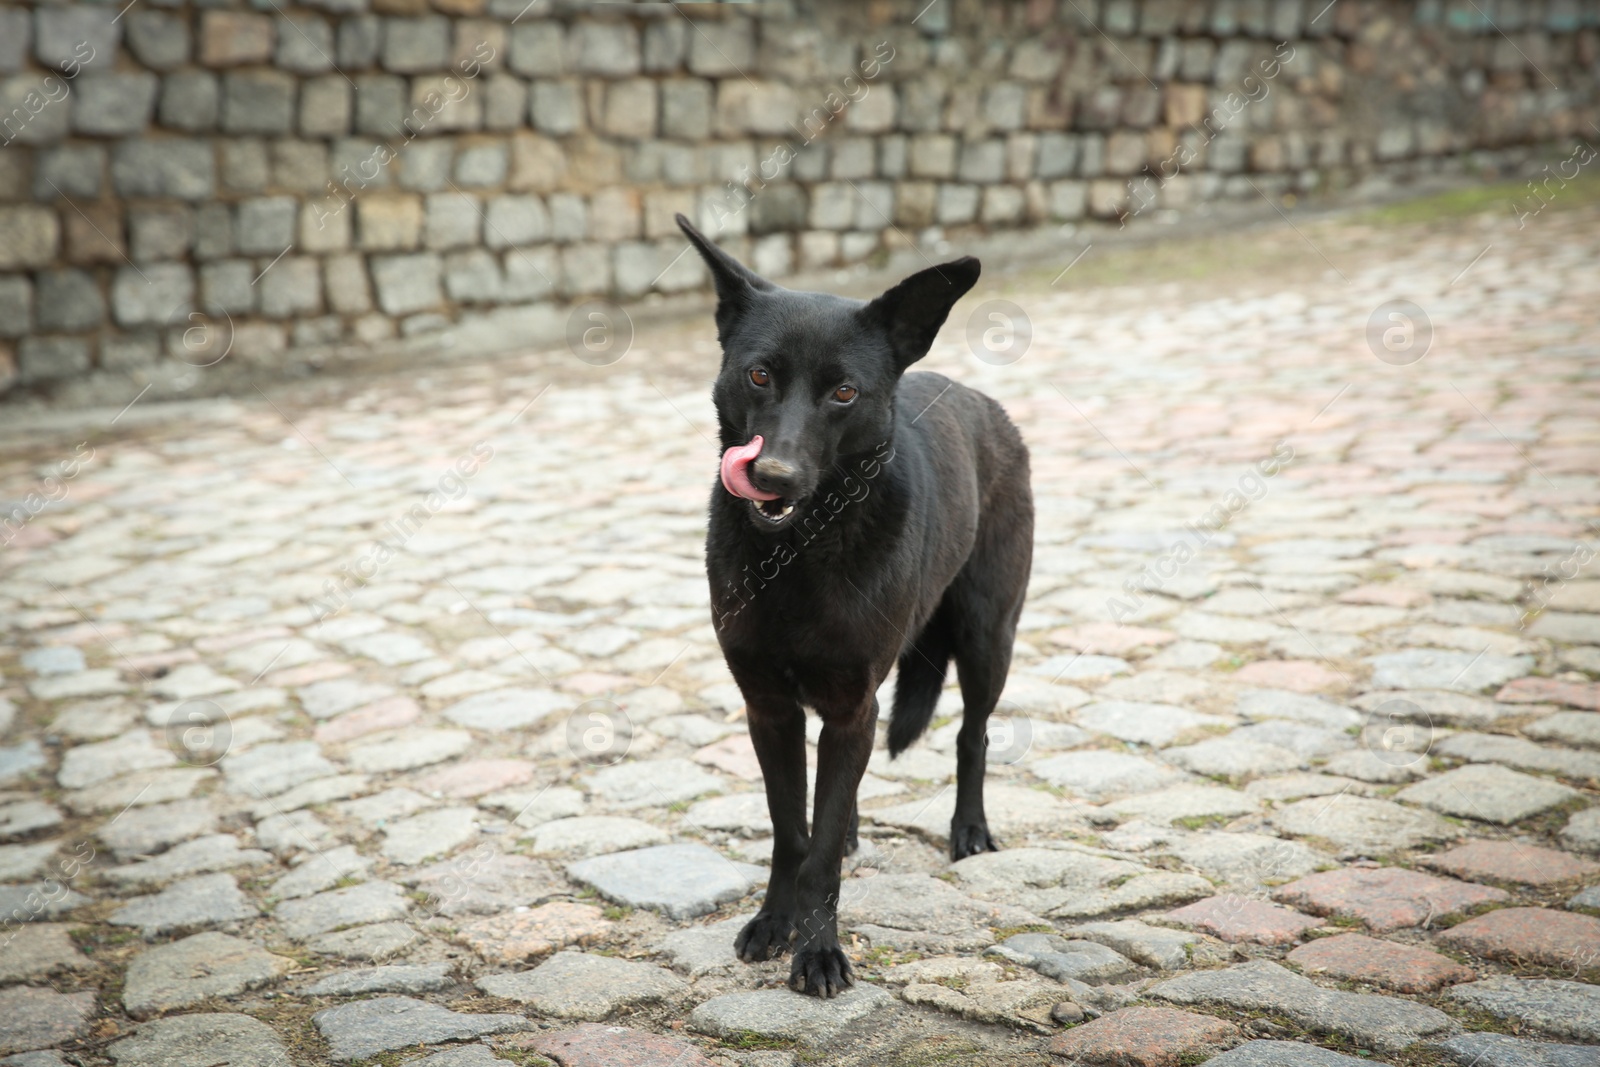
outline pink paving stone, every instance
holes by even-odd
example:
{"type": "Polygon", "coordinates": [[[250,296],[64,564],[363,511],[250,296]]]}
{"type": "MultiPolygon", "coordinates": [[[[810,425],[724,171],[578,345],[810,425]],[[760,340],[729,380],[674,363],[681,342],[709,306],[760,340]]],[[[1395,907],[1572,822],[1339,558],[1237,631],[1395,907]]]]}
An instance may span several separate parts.
{"type": "Polygon", "coordinates": [[[414,786],[422,792],[453,798],[472,798],[529,781],[533,778],[534,768],[530,762],[512,759],[486,759],[469,761],[436,771],[417,781],[414,786]]]}
{"type": "Polygon", "coordinates": [[[314,734],[315,740],[325,744],[345,742],[370,733],[408,725],[420,716],[420,707],[410,697],[397,696],[384,699],[340,715],[318,726],[314,734]]]}
{"type": "Polygon", "coordinates": [[[1509,897],[1504,890],[1436,877],[1411,870],[1392,868],[1349,868],[1315,874],[1275,889],[1273,898],[1315,915],[1331,915],[1358,919],[1375,933],[1415,926],[1482,904],[1503,901],[1509,897]]]}
{"type": "Polygon", "coordinates": [[[1439,934],[1440,941],[1473,954],[1493,959],[1562,968],[1569,972],[1565,977],[1578,977],[1583,971],[1600,970],[1600,919],[1582,914],[1535,907],[1498,909],[1465,921],[1439,934]]]}
{"type": "Polygon", "coordinates": [[[1234,895],[1218,895],[1168,912],[1164,917],[1169,921],[1208,933],[1226,942],[1246,941],[1267,945],[1287,944],[1298,939],[1306,930],[1320,925],[1321,921],[1293,910],[1250,898],[1234,895]]]}
{"type": "Polygon", "coordinates": [[[634,688],[637,684],[634,679],[622,675],[598,672],[577,672],[562,679],[557,684],[560,688],[585,695],[594,695],[634,688]]]}
{"type": "Polygon", "coordinates": [[[1495,696],[1496,700],[1508,703],[1555,703],[1591,710],[1600,710],[1600,683],[1576,683],[1547,678],[1526,677],[1509,682],[1495,696]]]}
{"type": "Polygon", "coordinates": [[[571,944],[585,945],[608,934],[614,925],[604,918],[601,909],[591,905],[557,901],[523,911],[515,910],[498,915],[463,923],[457,929],[456,937],[487,961],[510,964],[541,956],[571,944]]]}
{"type": "Polygon", "coordinates": [[[1540,886],[1572,881],[1600,872],[1600,865],[1562,851],[1513,841],[1472,841],[1463,845],[1420,860],[1425,866],[1473,881],[1498,881],[1540,886]]]}
{"type": "Polygon", "coordinates": [[[622,1026],[590,1023],[568,1030],[517,1035],[496,1041],[498,1048],[530,1049],[553,1060],[562,1067],[711,1067],[711,1062],[691,1043],[681,1039],[622,1026]]]}
{"type": "Polygon", "coordinates": [[[1100,1017],[1057,1036],[1051,1043],[1050,1051],[1075,1063],[1111,1067],[1170,1067],[1195,1061],[1196,1056],[1218,1051],[1238,1041],[1241,1032],[1233,1024],[1214,1017],[1159,1007],[1129,1007],[1100,1017]]]}
{"type": "Polygon", "coordinates": [[[1389,584],[1377,584],[1360,586],[1340,594],[1337,599],[1341,602],[1349,604],[1388,606],[1402,608],[1420,607],[1431,602],[1432,597],[1424,590],[1389,584]]]}
{"type": "Polygon", "coordinates": [[[1235,673],[1234,680],[1241,685],[1286,689],[1299,692],[1313,692],[1343,687],[1348,683],[1341,676],[1313,662],[1289,660],[1262,660],[1247,665],[1235,673]]]}
{"type": "Polygon", "coordinates": [[[762,776],[759,762],[748,734],[735,734],[697,750],[694,756],[696,762],[719,769],[748,781],[759,781],[762,776]]]}
{"type": "Polygon", "coordinates": [[[1158,629],[1116,625],[1109,623],[1092,623],[1052,631],[1048,637],[1055,643],[1088,654],[1105,654],[1118,655],[1138,648],[1163,645],[1177,639],[1173,632],[1158,629]]]}
{"type": "Polygon", "coordinates": [[[294,688],[352,673],[354,669],[350,664],[332,661],[325,661],[286,669],[267,676],[264,685],[277,688],[294,688]]]}
{"type": "Polygon", "coordinates": [[[1476,972],[1447,957],[1424,948],[1376,939],[1353,933],[1318,939],[1292,950],[1286,958],[1306,973],[1374,984],[1406,993],[1424,993],[1434,991],[1445,985],[1476,980],[1476,972]]]}

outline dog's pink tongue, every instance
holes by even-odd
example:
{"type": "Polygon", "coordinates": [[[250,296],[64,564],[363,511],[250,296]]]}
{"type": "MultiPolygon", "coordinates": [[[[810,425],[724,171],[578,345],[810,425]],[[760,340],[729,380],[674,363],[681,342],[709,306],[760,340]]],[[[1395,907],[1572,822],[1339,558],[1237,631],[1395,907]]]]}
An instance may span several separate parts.
{"type": "Polygon", "coordinates": [[[748,499],[763,501],[777,499],[779,495],[762,491],[755,487],[748,477],[747,468],[759,455],[764,444],[763,438],[757,434],[746,445],[732,447],[724,451],[721,462],[721,481],[727,491],[736,496],[748,499]]]}

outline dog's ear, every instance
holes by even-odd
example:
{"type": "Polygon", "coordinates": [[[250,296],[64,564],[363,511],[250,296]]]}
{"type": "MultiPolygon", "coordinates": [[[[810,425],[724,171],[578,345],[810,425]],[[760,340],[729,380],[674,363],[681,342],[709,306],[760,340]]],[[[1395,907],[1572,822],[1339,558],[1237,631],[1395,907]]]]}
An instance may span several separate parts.
{"type": "Polygon", "coordinates": [[[682,213],[675,215],[676,223],[695,247],[711,272],[719,300],[716,317],[720,337],[725,337],[730,327],[745,310],[754,291],[767,291],[774,288],[773,284],[751,271],[704,236],[682,213]]]}
{"type": "Polygon", "coordinates": [[[953,306],[977,281],[981,270],[980,261],[972,257],[963,258],[921,271],[905,279],[869,303],[863,313],[885,329],[899,369],[903,370],[926,354],[953,306]]]}

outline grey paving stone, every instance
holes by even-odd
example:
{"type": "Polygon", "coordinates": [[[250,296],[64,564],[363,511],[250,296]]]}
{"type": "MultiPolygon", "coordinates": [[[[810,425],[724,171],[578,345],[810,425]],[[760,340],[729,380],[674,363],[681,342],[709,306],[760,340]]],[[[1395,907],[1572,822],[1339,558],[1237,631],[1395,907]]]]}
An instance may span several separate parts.
{"type": "Polygon", "coordinates": [[[485,1035],[519,1031],[530,1027],[526,1020],[517,1015],[458,1013],[436,1005],[409,997],[382,997],[338,1006],[318,1012],[311,1018],[329,1045],[332,1058],[344,1061],[366,1059],[386,1051],[446,1041],[468,1040],[485,1035]]]}
{"type": "Polygon", "coordinates": [[[947,882],[921,874],[880,874],[869,877],[848,879],[841,888],[839,919],[841,929],[852,931],[880,946],[902,951],[947,953],[978,950],[994,943],[993,928],[1050,925],[1031,910],[1003,901],[998,903],[968,895],[947,882]]]}
{"type": "Polygon", "coordinates": [[[1408,649],[1400,652],[1388,653],[1368,658],[1373,670],[1370,685],[1380,689],[1441,689],[1472,693],[1530,674],[1534,664],[1532,656],[1508,656],[1485,652],[1480,654],[1434,649],[1408,649]]]}
{"type": "Polygon", "coordinates": [[[642,820],[618,816],[581,816],[546,822],[538,826],[531,835],[531,849],[535,854],[573,858],[580,858],[667,844],[670,838],[664,831],[642,820]]]}
{"type": "Polygon", "coordinates": [[[270,1026],[247,1015],[230,1013],[198,1013],[153,1020],[139,1024],[133,1036],[111,1043],[106,1051],[119,1067],[212,1067],[224,1063],[232,1067],[280,1067],[290,1061],[288,1049],[270,1026]]]}
{"type": "Polygon", "coordinates": [[[1235,887],[1251,887],[1301,877],[1330,862],[1325,856],[1296,841],[1243,832],[1203,831],[1181,839],[1164,850],[1220,883],[1235,887]]]}
{"type": "Polygon", "coordinates": [[[302,861],[297,867],[274,882],[270,890],[271,895],[282,900],[304,897],[330,889],[345,879],[363,880],[372,867],[372,861],[360,855],[353,846],[345,845],[323,851],[305,854],[302,861]]]}
{"type": "Polygon", "coordinates": [[[1163,751],[1162,757],[1180,767],[1198,774],[1238,779],[1283,773],[1306,766],[1306,759],[1295,752],[1275,744],[1232,737],[1206,739],[1195,744],[1170,748],[1163,751]]]}
{"type": "Polygon", "coordinates": [[[1427,842],[1449,840],[1461,835],[1459,830],[1430,812],[1404,807],[1395,803],[1343,794],[1331,797],[1315,797],[1297,801],[1277,811],[1272,817],[1273,825],[1283,833],[1326,840],[1334,845],[1342,856],[1377,856],[1415,847],[1427,842]]]}
{"type": "Polygon", "coordinates": [[[1177,769],[1126,753],[1096,751],[1092,752],[1070,752],[1035,761],[1027,768],[1032,774],[1071,793],[1093,801],[1100,801],[1135,793],[1147,792],[1183,781],[1186,776],[1177,769]]]}
{"type": "Polygon", "coordinates": [[[1281,1014],[1317,1032],[1346,1035],[1381,1051],[1397,1052],[1425,1038],[1448,1035],[1459,1028],[1450,1017],[1435,1009],[1400,998],[1326,990],[1271,961],[1255,961],[1220,970],[1197,972],[1169,980],[1148,990],[1151,997],[1184,1005],[1203,1004],[1221,1005],[1243,1010],[1263,1010],[1281,1014]]]}
{"type": "Polygon", "coordinates": [[[465,753],[473,744],[472,735],[464,730],[436,730],[416,729],[401,732],[384,740],[353,747],[348,754],[348,762],[353,769],[362,773],[376,774],[414,769],[452,759],[465,753]]]}
{"type": "MultiPolygon", "coordinates": [[[[1143,865],[1098,854],[1086,849],[1053,849],[1025,847],[975,855],[956,863],[952,869],[960,887],[978,898],[1012,904],[1040,916],[1071,918],[1087,918],[1118,911],[1183,903],[1211,894],[1211,883],[1196,875],[1154,870],[1143,865]]],[[[877,883],[880,879],[866,879],[863,884],[877,883]]],[[[1000,925],[1027,925],[1025,921],[1000,925]]]]}
{"type": "Polygon", "coordinates": [[[96,994],[87,991],[63,995],[51,988],[14,986],[0,991],[0,1054],[30,1051],[64,1043],[84,1033],[96,1006],[96,994]]]}
{"type": "Polygon", "coordinates": [[[1519,1022],[1539,1032],[1586,1042],[1600,1042],[1600,987],[1580,982],[1558,979],[1527,979],[1505,976],[1490,976],[1475,982],[1450,987],[1446,996],[1467,1006],[1509,1021],[1519,1022]]]}
{"type": "Polygon", "coordinates": [[[149,730],[137,729],[113,739],[74,747],[64,754],[56,777],[59,785],[66,789],[81,789],[133,771],[171,766],[177,763],[176,757],[149,730]]]}
{"type": "Polygon", "coordinates": [[[892,995],[874,985],[860,982],[829,1001],[782,989],[770,989],[724,994],[703,1002],[690,1013],[686,1024],[692,1031],[728,1038],[744,1033],[753,1033],[766,1038],[794,1041],[813,1047],[825,1047],[838,1040],[852,1027],[891,1007],[895,1001],[892,995]]]}
{"type": "Polygon", "coordinates": [[[599,856],[568,865],[567,876],[594,889],[607,899],[619,904],[656,910],[672,919],[685,920],[709,913],[721,905],[742,898],[766,877],[766,868],[731,861],[702,844],[672,844],[599,856]]]}
{"type": "Polygon", "coordinates": [[[188,21],[168,12],[156,10],[135,10],[126,17],[127,46],[143,66],[156,70],[169,70],[187,63],[190,53],[190,34],[188,21]]]}
{"type": "Polygon", "coordinates": [[[693,978],[706,974],[728,971],[740,962],[734,951],[734,943],[738,933],[755,913],[751,913],[719,922],[672,931],[660,941],[658,950],[671,961],[674,969],[693,978]]]}
{"type": "Polygon", "coordinates": [[[268,984],[295,966],[294,960],[272,954],[250,942],[216,932],[203,932],[173,943],[150,949],[136,956],[128,965],[123,990],[123,1004],[129,1014],[138,1019],[198,1004],[211,997],[227,997],[268,984]]]}
{"type": "Polygon", "coordinates": [[[319,953],[350,959],[379,963],[394,959],[418,944],[422,939],[414,929],[405,923],[394,921],[354,927],[317,936],[306,942],[308,948],[319,953]]]}
{"type": "Polygon", "coordinates": [[[624,1008],[674,1001],[688,990],[688,984],[668,970],[651,964],[574,951],[560,951],[531,971],[483,976],[477,980],[477,987],[491,995],[518,1001],[543,1014],[578,1020],[601,1021],[624,1008]]]}
{"type": "Polygon", "coordinates": [[[399,885],[383,881],[375,881],[321,893],[310,897],[282,901],[272,914],[289,938],[300,941],[340,928],[404,918],[410,910],[411,902],[399,885]]]}
{"type": "Polygon", "coordinates": [[[427,894],[426,908],[431,913],[448,917],[498,914],[516,908],[530,906],[570,892],[571,885],[549,863],[499,851],[486,845],[480,848],[418,870],[399,874],[399,881],[427,894]]]}
{"type": "Polygon", "coordinates": [[[1097,819],[1109,815],[1121,818],[1139,818],[1156,823],[1207,817],[1228,818],[1254,813],[1260,809],[1260,801],[1238,790],[1212,785],[1181,785],[1106,804],[1096,814],[1097,819]]]}
{"type": "Polygon", "coordinates": [[[204,799],[187,799],[130,810],[97,829],[97,836],[123,860],[155,853],[166,847],[215,830],[219,816],[211,801],[204,799]]]}
{"type": "Polygon", "coordinates": [[[302,810],[279,815],[275,814],[256,823],[256,843],[282,857],[305,851],[315,851],[335,847],[340,843],[340,836],[323,824],[311,811],[302,810]]]}
{"type": "Polygon", "coordinates": [[[91,898],[55,880],[29,883],[0,885],[0,922],[33,922],[64,918],[80,907],[91,902],[91,898]]]}
{"type": "Polygon", "coordinates": [[[1368,1059],[1345,1055],[1305,1043],[1285,1041],[1253,1040],[1207,1060],[1207,1064],[1216,1064],[1222,1067],[1345,1067],[1374,1062],[1368,1059]]]}
{"type": "Polygon", "coordinates": [[[30,739],[17,745],[0,747],[0,784],[7,784],[45,767],[47,763],[42,747],[37,740],[30,739]]]}
{"type": "MultiPolygon", "coordinates": [[[[1546,772],[1580,780],[1600,777],[1600,753],[1573,751],[1560,747],[1539,745],[1524,739],[1497,734],[1463,732],[1442,739],[1433,746],[1433,751],[1441,756],[1475,762],[1493,762],[1524,770],[1546,772]]],[[[1542,724],[1541,720],[1530,725],[1530,730],[1542,724]]]]}
{"type": "Polygon", "coordinates": [[[1480,1032],[1459,1035],[1436,1045],[1451,1061],[1464,1067],[1594,1067],[1600,1063],[1600,1048],[1542,1042],[1501,1034],[1480,1032]]]}
{"type": "Polygon", "coordinates": [[[374,794],[334,804],[332,808],[343,816],[357,821],[369,827],[380,828],[388,823],[436,806],[435,801],[415,791],[401,787],[396,787],[374,794]]]}
{"type": "Polygon", "coordinates": [[[251,918],[259,912],[241,892],[232,876],[224,873],[202,875],[177,882],[156,894],[131,899],[109,917],[108,921],[114,925],[138,927],[145,937],[151,938],[162,934],[251,918]]]}
{"type": "Polygon", "coordinates": [[[275,796],[305,782],[336,773],[337,768],[322,756],[318,744],[310,741],[293,741],[260,745],[242,753],[225,757],[221,764],[228,791],[255,799],[275,796]]]}
{"type": "Polygon", "coordinates": [[[1542,740],[1554,741],[1568,745],[1591,747],[1600,747],[1600,713],[1588,712],[1559,712],[1539,719],[1523,727],[1522,732],[1528,736],[1542,740]]]}
{"type": "Polygon", "coordinates": [[[413,865],[450,852],[479,837],[478,809],[466,807],[450,807],[421,813],[387,824],[384,828],[385,837],[382,850],[385,857],[396,863],[413,865]]]}
{"type": "Polygon", "coordinates": [[[20,800],[0,805],[0,840],[8,840],[27,836],[58,825],[62,822],[62,814],[55,805],[39,800],[20,800]]]}
{"type": "Polygon", "coordinates": [[[191,875],[272,863],[274,858],[268,853],[260,850],[240,848],[237,838],[229,834],[212,834],[176,845],[153,858],[109,869],[104,873],[112,880],[137,885],[154,885],[191,875]]]}
{"type": "Polygon", "coordinates": [[[159,121],[162,126],[195,133],[216,129],[221,108],[221,87],[216,75],[210,72],[189,70],[170,73],[163,77],[159,102],[159,121]]]}
{"type": "Polygon", "coordinates": [[[1256,721],[1283,719],[1331,729],[1342,729],[1361,724],[1363,716],[1351,708],[1317,697],[1285,690],[1265,689],[1246,689],[1239,694],[1235,706],[1237,713],[1243,717],[1256,721]]]}
{"type": "Polygon", "coordinates": [[[1562,804],[1580,795],[1577,791],[1563,785],[1513,771],[1495,764],[1470,764],[1412,785],[1395,795],[1397,799],[1422,805],[1442,813],[1504,825],[1508,825],[1562,804]]]}
{"type": "Polygon", "coordinates": [[[414,964],[397,964],[341,971],[322,978],[306,989],[307,994],[315,996],[350,996],[368,993],[391,993],[414,994],[441,991],[455,983],[450,974],[452,964],[447,960],[432,963],[414,964]]]}
{"type": "Polygon", "coordinates": [[[678,758],[621,763],[595,772],[582,779],[584,785],[601,800],[613,808],[625,810],[647,807],[666,807],[707,794],[725,792],[725,786],[721,780],[690,760],[678,758]]]}
{"type": "Polygon", "coordinates": [[[1137,965],[1114,949],[1094,941],[1084,940],[1070,940],[1057,935],[1038,933],[1016,934],[985,952],[1035,970],[1044,976],[1062,981],[1070,979],[1090,983],[1112,982],[1130,977],[1137,973],[1137,965]]]}
{"type": "Polygon", "coordinates": [[[1170,744],[1183,733],[1205,727],[1225,724],[1227,720],[1168,704],[1117,700],[1097,702],[1078,709],[1074,718],[1077,724],[1092,732],[1112,736],[1122,740],[1160,747],[1170,744]]]}
{"type": "Polygon", "coordinates": [[[576,704],[574,698],[550,690],[522,687],[513,687],[472,695],[444,710],[444,717],[459,725],[488,732],[498,732],[529,728],[555,712],[572,709],[576,704]]]}
{"type": "Polygon", "coordinates": [[[1185,931],[1152,926],[1137,920],[1123,920],[1080,924],[1067,929],[1066,934],[1104,945],[1141,964],[1160,970],[1177,970],[1189,964],[1189,946],[1203,940],[1199,935],[1185,931]]]}
{"type": "Polygon", "coordinates": [[[149,125],[154,113],[159,81],[156,75],[146,72],[87,72],[75,81],[72,123],[76,132],[93,136],[126,136],[140,133],[149,125]]]}
{"type": "Polygon", "coordinates": [[[92,966],[91,961],[79,951],[69,936],[69,925],[37,922],[11,929],[6,936],[4,953],[0,955],[0,982],[9,983],[32,979],[41,979],[59,971],[85,970],[92,966]]]}

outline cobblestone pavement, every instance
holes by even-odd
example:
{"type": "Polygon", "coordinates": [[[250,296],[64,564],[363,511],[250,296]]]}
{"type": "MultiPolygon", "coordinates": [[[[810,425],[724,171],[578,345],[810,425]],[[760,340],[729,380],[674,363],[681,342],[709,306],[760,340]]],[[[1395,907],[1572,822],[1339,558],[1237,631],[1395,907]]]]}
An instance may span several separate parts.
{"type": "Polygon", "coordinates": [[[0,497],[48,497],[0,556],[0,613],[8,627],[0,717],[0,1056],[0,1063],[266,1067],[294,1063],[649,1065],[839,1063],[1596,1064],[1600,1029],[1600,671],[1600,586],[1593,564],[1600,472],[1600,212],[1587,208],[1517,222],[1501,210],[1433,226],[1344,221],[1254,231],[1238,241],[1299,263],[1208,269],[1204,285],[1133,272],[1132,284],[1094,289],[1090,258],[1052,288],[1058,269],[989,281],[961,306],[929,364],[1001,397],[1032,446],[1040,516],[1033,581],[1009,689],[991,732],[989,811],[1005,850],[949,865],[943,855],[960,699],[950,691],[928,736],[896,762],[875,755],[862,791],[864,848],[850,860],[841,923],[862,982],[826,1004],[782,989],[787,961],[746,967],[731,956],[734,929],[756,906],[771,842],[758,771],[709,619],[700,545],[713,471],[710,320],[641,332],[628,357],[603,370],[548,356],[301,386],[134,415],[65,417],[12,450],[0,497]],[[986,299],[1005,297],[1032,321],[1028,350],[983,308],[968,349],[966,319],[986,299]]]}

